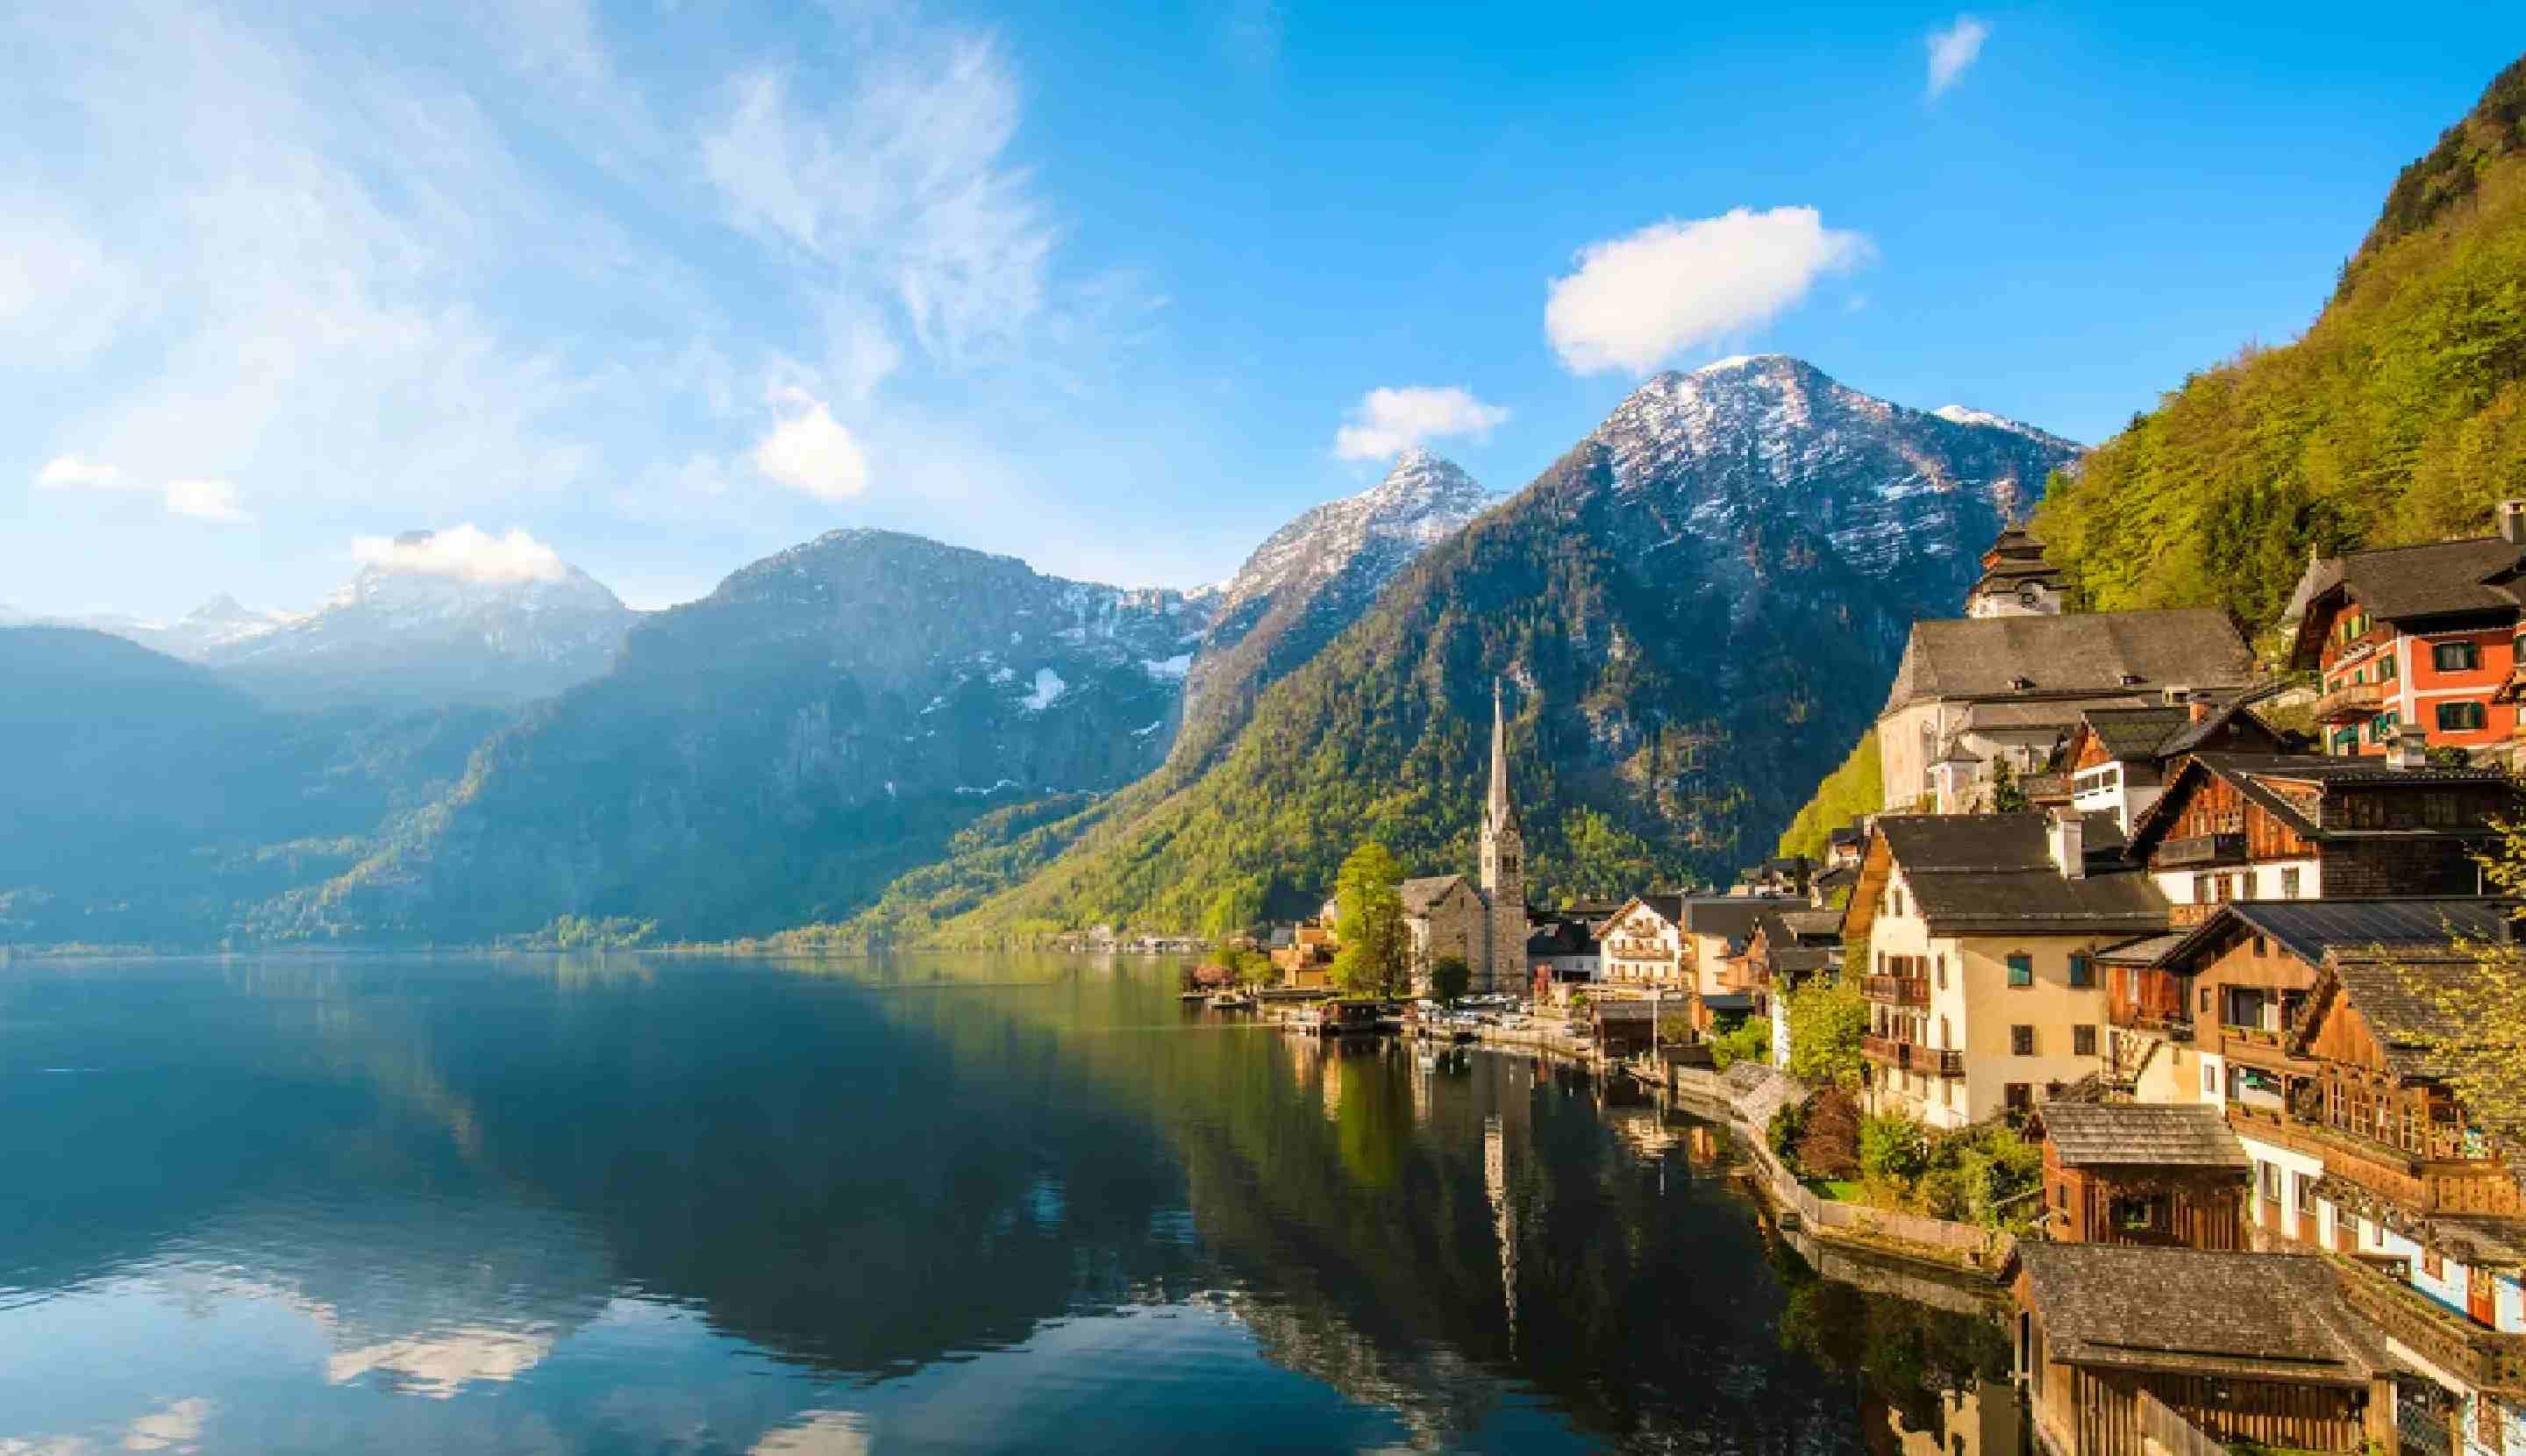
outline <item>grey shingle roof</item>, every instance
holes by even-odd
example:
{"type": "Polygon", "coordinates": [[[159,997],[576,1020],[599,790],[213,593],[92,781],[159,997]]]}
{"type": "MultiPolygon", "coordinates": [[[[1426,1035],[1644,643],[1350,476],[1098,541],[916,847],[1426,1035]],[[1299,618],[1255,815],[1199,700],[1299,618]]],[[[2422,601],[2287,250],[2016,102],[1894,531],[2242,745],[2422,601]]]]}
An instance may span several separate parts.
{"type": "Polygon", "coordinates": [[[2359,1384],[2389,1366],[2388,1352],[2345,1310],[2333,1273],[2321,1257],[2093,1243],[2059,1244],[2028,1243],[2020,1247],[2030,1302],[2043,1322],[2050,1357],[2072,1364],[2257,1377],[2311,1383],[2359,1384]]]}
{"type": "Polygon", "coordinates": [[[1798,938],[1828,938],[1839,941],[1842,912],[1831,910],[1794,909],[1780,912],[1778,919],[1792,935],[1798,938]]]}
{"type": "Polygon", "coordinates": [[[2155,759],[2161,744],[2192,724],[2190,710],[2182,705],[2129,708],[2090,708],[2080,717],[2110,759],[2124,762],[2155,759]]]}
{"type": "Polygon", "coordinates": [[[1919,698],[2006,696],[2017,678],[2031,679],[2033,692],[2118,695],[2138,686],[2187,685],[2200,687],[2242,684],[2252,676],[2251,650],[2224,614],[2214,609],[2178,609],[2141,612],[1987,618],[1915,623],[1886,708],[1890,712],[1919,698]]]}
{"type": "Polygon", "coordinates": [[[2292,955],[2311,966],[2322,964],[2328,953],[2341,948],[2354,953],[2379,943],[2445,946],[2456,937],[2487,938],[2499,936],[2518,906],[2512,899],[2487,897],[2246,901],[2228,903],[2170,946],[2160,963],[2179,967],[2224,944],[2240,930],[2267,935],[2292,955]]]}
{"type": "MultiPolygon", "coordinates": [[[[2449,1015],[2431,992],[2457,989],[2479,976],[2478,963],[2442,942],[2376,946],[2356,951],[2336,950],[2326,968],[2380,1044],[2389,1068],[2400,1077],[2428,1079],[2447,1075],[2450,1056],[2436,1048],[2433,1038],[2461,1036],[2465,1023],[2449,1015]]],[[[2303,1019],[2292,1042],[2300,1052],[2314,1029],[2314,1017],[2303,1019]]]]}
{"type": "Polygon", "coordinates": [[[1404,908],[1408,914],[1425,914],[1456,884],[1471,884],[1461,874],[1404,879],[1398,888],[1404,908]]]}
{"type": "Polygon", "coordinates": [[[2147,875],[2123,866],[2110,850],[2116,839],[2109,813],[2084,816],[2090,842],[2089,872],[2083,879],[2065,879],[2051,862],[2045,814],[1883,816],[1877,824],[1924,917],[1941,929],[1980,926],[2029,932],[2141,935],[2165,929],[2168,903],[2147,875]]]}
{"type": "MultiPolygon", "coordinates": [[[[2320,824],[2277,785],[2307,784],[2321,790],[2349,786],[2444,787],[2502,783],[2506,777],[2501,770],[2487,768],[2394,768],[2372,758],[2308,755],[2199,753],[2191,756],[2163,793],[2136,818],[2130,837],[2138,850],[2145,851],[2174,819],[2187,799],[2186,779],[2197,775],[2213,775],[2235,786],[2239,793],[2303,836],[2318,839],[2336,837],[2342,830],[2320,824]]],[[[2455,830],[2423,828],[2393,831],[2405,834],[2444,835],[2455,830]]]]}
{"type": "Polygon", "coordinates": [[[2046,1130],[2063,1166],[2183,1166],[2247,1170],[2251,1161],[2218,1108],[2203,1104],[2156,1104],[2047,1102],[2041,1113],[2046,1130]]]}
{"type": "Polygon", "coordinates": [[[2348,553],[2341,561],[2341,583],[2350,596],[2378,618],[2392,621],[2478,612],[2514,611],[2518,602],[2509,592],[2485,583],[2484,578],[2519,562],[2520,549],[2496,536],[2348,553]]]}

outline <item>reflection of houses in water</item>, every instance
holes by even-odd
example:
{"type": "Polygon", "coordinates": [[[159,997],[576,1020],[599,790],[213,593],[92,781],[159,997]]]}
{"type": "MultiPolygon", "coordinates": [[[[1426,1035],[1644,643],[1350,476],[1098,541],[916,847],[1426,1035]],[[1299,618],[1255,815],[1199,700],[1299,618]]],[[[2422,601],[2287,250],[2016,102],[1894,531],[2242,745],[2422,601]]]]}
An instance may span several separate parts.
{"type": "Polygon", "coordinates": [[[1484,1128],[1484,1168],[1486,1194],[1493,1213],[1502,1286],[1508,1346],[1512,1355],[1516,1353],[1518,1332],[1517,1257],[1518,1233],[1515,1206],[1509,1186],[1505,1141],[1501,1116],[1495,1112],[1486,1118],[1484,1128]]]}
{"type": "Polygon", "coordinates": [[[1872,1388],[1862,1395],[1863,1436],[1873,1456],[2019,1456],[2024,1449],[2024,1424],[2015,1387],[2008,1380],[1978,1377],[1970,1389],[1937,1392],[1938,1420],[1932,1428],[1915,1428],[1902,1409],[1872,1388]]]}
{"type": "Polygon", "coordinates": [[[1359,1332],[1335,1313],[1241,1294],[1233,1301],[1234,1314],[1253,1337],[1259,1352],[1275,1364],[1322,1381],[1355,1402],[1390,1409],[1407,1430],[1410,1450],[1440,1451],[1456,1446],[1462,1433],[1480,1429],[1494,1405],[1495,1377],[1442,1341],[1420,1341],[1405,1345],[1382,1345],[1359,1332]]]}

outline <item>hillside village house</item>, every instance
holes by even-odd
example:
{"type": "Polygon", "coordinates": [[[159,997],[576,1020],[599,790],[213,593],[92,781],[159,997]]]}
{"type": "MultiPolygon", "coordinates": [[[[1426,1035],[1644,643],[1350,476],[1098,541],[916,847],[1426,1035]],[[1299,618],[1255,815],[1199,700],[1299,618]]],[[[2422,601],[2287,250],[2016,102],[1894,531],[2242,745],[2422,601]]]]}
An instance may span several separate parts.
{"type": "Polygon", "coordinates": [[[2127,833],[2137,816],[2162,793],[2168,774],[2184,755],[2199,752],[2284,753],[2292,744],[2248,706],[2242,697],[2221,705],[2200,692],[2182,704],[2084,710],[2055,761],[2069,777],[2070,806],[2084,812],[2110,812],[2127,833]]]}
{"type": "Polygon", "coordinates": [[[2061,614],[2066,581],[2062,573],[2049,564],[2043,549],[2024,528],[2014,527],[2004,529],[1981,558],[1983,575],[1966,594],[1966,616],[1971,619],[2016,616],[2048,616],[2061,614]]]}
{"type": "Polygon", "coordinates": [[[1908,1113],[1934,1128],[1953,1128],[2037,1103],[2054,1087],[2102,1071],[2105,1000],[2095,955],[2103,948],[2166,929],[2167,902],[2147,876],[2124,865],[2111,817],[2053,812],[1971,816],[1880,816],[1843,926],[1844,940],[1868,947],[1861,989],[1871,1008],[1864,1099],[1872,1111],[1908,1113]]]}
{"type": "Polygon", "coordinates": [[[2055,1241],[2142,1244],[2220,1250],[2246,1248],[2247,1201],[2253,1161],[2217,1107],[2196,1104],[2161,1105],[2065,1100],[2047,1103],[2043,1112],[2046,1236],[2055,1241]]]}
{"type": "Polygon", "coordinates": [[[1678,992],[1688,988],[1689,954],[1683,926],[1685,897],[1674,893],[1634,896],[1595,929],[1600,944],[1600,982],[1610,990],[1629,989],[1643,993],[1652,986],[1678,992]]]}
{"type": "Polygon", "coordinates": [[[2505,746],[2517,726],[2517,704],[2503,692],[2517,664],[2521,558],[2526,558],[2526,500],[2501,503],[2493,536],[2353,552],[2338,558],[2310,560],[2284,617],[2294,631],[2291,666],[2319,673],[2322,691],[2315,710],[2332,753],[2379,754],[2400,733],[2441,745],[2474,749],[2505,746]]]}
{"type": "Polygon", "coordinates": [[[2437,1024],[2437,1008],[2410,985],[2464,977],[2473,967],[2456,945],[2510,934],[2515,901],[2464,898],[2230,903],[2144,966],[2108,968],[2116,1077],[2146,1102],[2198,1102],[2226,1116],[2252,1165],[2246,1211],[2251,1236],[2268,1247],[2331,1250],[2359,1262],[2344,1270],[2354,1304],[2391,1336],[2399,1357],[2429,1378],[2440,1401],[2417,1396],[2414,1411],[2454,1426],[2475,1450],[2517,1452],[2526,1435],[2513,1407],[2526,1393],[2526,1302],[2517,1281],[2526,1253],[2526,1207],[2512,1172],[2468,1121],[2414,1033],[2437,1024]]]}
{"type": "Polygon", "coordinates": [[[2025,777],[2044,773],[2056,743],[2088,709],[2164,705],[2205,692],[2228,696],[2253,677],[2252,651],[2224,614],[2210,608],[2106,614],[2009,616],[1915,624],[1885,707],[1876,721],[1886,810],[1954,813],[1985,807],[1999,762],[2025,777]]]}
{"type": "Polygon", "coordinates": [[[2145,862],[2180,925],[2197,922],[2224,901],[2462,894],[2481,892],[2482,875],[2473,857],[2489,839],[2488,821],[2512,807],[2508,779],[2497,769],[2429,767],[2407,745],[2392,760],[2199,753],[2185,759],[2165,791],[2134,820],[2129,853],[2145,862]]]}

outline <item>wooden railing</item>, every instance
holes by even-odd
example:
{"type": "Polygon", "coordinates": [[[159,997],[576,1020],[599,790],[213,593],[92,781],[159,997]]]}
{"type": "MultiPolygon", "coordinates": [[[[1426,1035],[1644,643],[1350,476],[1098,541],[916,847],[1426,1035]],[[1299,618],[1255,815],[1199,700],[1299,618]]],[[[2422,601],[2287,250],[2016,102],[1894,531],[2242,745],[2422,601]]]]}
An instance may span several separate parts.
{"type": "Polygon", "coordinates": [[[1964,1073],[1962,1050],[1943,1049],[1872,1035],[1863,1035],[1860,1048],[1863,1058],[1888,1067],[1945,1077],[1961,1077],[1964,1073]]]}
{"type": "Polygon", "coordinates": [[[2322,694],[2316,701],[2313,715],[2318,722],[2336,723],[2356,721],[2371,717],[2383,709],[2384,687],[2379,683],[2348,683],[2322,694]]]}
{"type": "Polygon", "coordinates": [[[2190,1017],[2179,1011],[2136,1006],[2117,1000],[2108,1006],[2108,1021],[2115,1027],[2164,1035],[2173,1040],[2190,1040],[2195,1030],[2190,1017]]]}
{"type": "Polygon", "coordinates": [[[2471,1385],[2507,1396],[2526,1390],[2526,1334],[2501,1332],[2485,1328],[2382,1271],[2352,1258],[2328,1254],[2349,1306],[2383,1333],[2471,1385]]]}
{"type": "Polygon", "coordinates": [[[2229,1447],[2204,1432],[2147,1389],[2137,1391],[2136,1404],[2139,1429],[2147,1448],[2171,1456],[2230,1456],[2229,1447]]]}
{"type": "Polygon", "coordinates": [[[2153,867],[2161,869],[2240,863],[2247,859],[2247,840],[2243,832],[2214,832],[2163,840],[2154,856],[2153,867]]]}
{"type": "Polygon", "coordinates": [[[1880,975],[1868,975],[1861,979],[1862,996],[1868,1000],[1900,1005],[1925,1006],[1929,999],[1929,982],[1925,978],[1880,975]]]}

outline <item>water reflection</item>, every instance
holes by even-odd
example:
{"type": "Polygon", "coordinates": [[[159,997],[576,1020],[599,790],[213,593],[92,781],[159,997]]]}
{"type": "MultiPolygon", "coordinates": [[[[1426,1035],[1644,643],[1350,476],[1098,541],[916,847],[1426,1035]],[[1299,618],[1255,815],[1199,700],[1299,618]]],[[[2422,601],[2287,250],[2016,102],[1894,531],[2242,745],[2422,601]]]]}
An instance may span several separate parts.
{"type": "Polygon", "coordinates": [[[1992,1351],[1890,1299],[1818,1279],[1765,1236],[1724,1180],[1725,1138],[1623,1090],[1527,1059],[1287,1036],[1179,1008],[1167,967],[934,960],[788,967],[615,957],[494,963],[418,959],[113,965],[0,971],[0,1156],[26,1175],[0,1197],[0,1438],[242,1448],[840,1450],[1219,1445],[1230,1448],[1846,1450],[1953,1427],[1992,1351]],[[127,1367],[106,1376],[60,1352],[84,1342],[127,1367]]]}

